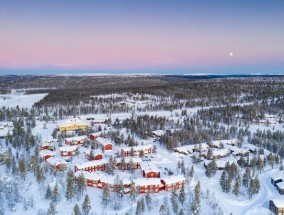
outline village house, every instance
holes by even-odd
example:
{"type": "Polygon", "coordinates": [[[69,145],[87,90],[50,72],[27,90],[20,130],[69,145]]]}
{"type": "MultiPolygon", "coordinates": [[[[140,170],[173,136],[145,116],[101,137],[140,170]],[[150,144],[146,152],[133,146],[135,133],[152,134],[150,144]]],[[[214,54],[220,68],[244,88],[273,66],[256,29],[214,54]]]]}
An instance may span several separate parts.
{"type": "Polygon", "coordinates": [[[279,194],[284,195],[284,182],[283,181],[281,182],[276,183],[276,188],[279,193],[279,194]]]}
{"type": "Polygon", "coordinates": [[[130,157],[125,157],[124,160],[124,165],[122,165],[122,158],[117,158],[116,161],[116,166],[117,166],[119,170],[130,170],[131,168],[135,169],[139,169],[140,167],[140,163],[143,161],[139,158],[133,157],[134,158],[130,157]],[[132,162],[132,167],[131,165],[132,162]]]}
{"type": "Polygon", "coordinates": [[[85,154],[85,158],[90,161],[93,160],[101,160],[103,157],[103,152],[102,154],[101,150],[93,150],[93,158],[92,160],[90,156],[91,154],[91,149],[84,149],[83,152],[85,154]]]}
{"type": "Polygon", "coordinates": [[[186,146],[177,147],[174,149],[174,153],[175,152],[186,155],[191,154],[193,153],[194,149],[194,145],[184,145],[186,146]]]}
{"type": "Polygon", "coordinates": [[[165,191],[172,191],[174,189],[181,189],[182,185],[184,184],[185,180],[184,176],[180,175],[176,175],[178,176],[171,176],[165,177],[161,179],[161,184],[162,182],[165,191]]]}
{"type": "Polygon", "coordinates": [[[160,178],[160,171],[157,167],[157,166],[151,163],[147,163],[144,162],[140,163],[141,169],[141,170],[143,177],[148,178],[160,178]]]}
{"type": "Polygon", "coordinates": [[[58,129],[59,133],[70,131],[78,130],[82,130],[85,131],[89,129],[89,125],[84,123],[69,123],[71,124],[62,125],[58,126],[58,129]]]}
{"type": "Polygon", "coordinates": [[[96,137],[94,141],[105,150],[112,150],[112,145],[111,140],[104,138],[100,137],[96,137]]]}
{"type": "Polygon", "coordinates": [[[87,142],[87,136],[83,135],[84,136],[79,136],[67,138],[65,138],[65,144],[68,145],[78,145],[83,144],[87,142]]]}
{"type": "Polygon", "coordinates": [[[40,158],[44,161],[46,161],[48,158],[56,156],[54,155],[56,154],[52,151],[48,150],[42,150],[39,152],[40,158]]]}
{"type": "Polygon", "coordinates": [[[160,179],[158,178],[140,178],[135,180],[134,181],[135,185],[138,189],[138,193],[157,193],[164,189],[163,184],[162,184],[160,179]]]}
{"type": "Polygon", "coordinates": [[[54,151],[55,149],[55,145],[53,139],[49,139],[51,140],[46,140],[41,143],[41,149],[44,150],[49,150],[54,151]]]}
{"type": "Polygon", "coordinates": [[[282,182],[283,182],[283,175],[279,174],[277,175],[275,175],[271,177],[271,184],[274,186],[276,186],[277,183],[282,182]]]}
{"type": "Polygon", "coordinates": [[[269,205],[270,212],[271,210],[274,214],[279,215],[283,215],[284,213],[284,199],[279,199],[281,198],[277,199],[270,200],[269,205]]]}
{"type": "Polygon", "coordinates": [[[144,155],[151,154],[152,152],[152,145],[141,145],[137,146],[131,147],[126,147],[121,149],[121,154],[122,154],[126,157],[130,156],[131,152],[132,149],[133,151],[133,156],[139,156],[141,151],[145,152],[144,153],[144,155]]]}
{"type": "Polygon", "coordinates": [[[100,171],[104,171],[108,162],[107,160],[103,159],[102,160],[98,160],[90,161],[79,164],[75,164],[74,169],[75,172],[79,171],[79,170],[91,172],[100,171]]]}
{"type": "Polygon", "coordinates": [[[60,154],[62,157],[66,157],[71,156],[76,154],[77,151],[78,153],[78,147],[76,146],[66,146],[64,147],[60,147],[60,154]]]}
{"type": "Polygon", "coordinates": [[[91,140],[95,140],[96,138],[101,136],[102,132],[97,132],[89,134],[89,139],[91,140]]]}
{"type": "Polygon", "coordinates": [[[50,168],[54,169],[55,170],[60,171],[58,170],[62,171],[66,170],[67,166],[66,161],[64,159],[56,157],[51,157],[47,159],[46,162],[50,168]]]}

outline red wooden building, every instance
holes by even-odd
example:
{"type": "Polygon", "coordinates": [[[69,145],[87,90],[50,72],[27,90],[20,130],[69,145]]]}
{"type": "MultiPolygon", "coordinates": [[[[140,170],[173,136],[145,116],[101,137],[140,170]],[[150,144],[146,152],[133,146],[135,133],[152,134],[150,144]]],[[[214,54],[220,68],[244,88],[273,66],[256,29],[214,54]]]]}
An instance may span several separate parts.
{"type": "Polygon", "coordinates": [[[144,153],[144,155],[151,154],[152,152],[152,145],[139,145],[141,146],[127,147],[121,149],[121,153],[126,157],[130,156],[131,152],[131,150],[133,151],[133,155],[135,156],[139,156],[141,151],[141,149],[144,153]]]}
{"type": "Polygon", "coordinates": [[[125,157],[124,160],[124,166],[122,163],[122,158],[117,158],[116,161],[116,165],[118,169],[123,170],[130,170],[131,168],[135,169],[139,169],[140,167],[140,163],[143,161],[139,158],[132,157],[134,158],[129,157],[125,157]]]}
{"type": "Polygon", "coordinates": [[[70,156],[75,155],[78,150],[78,147],[76,146],[68,146],[64,147],[60,147],[60,152],[61,156],[66,157],[70,156]]]}
{"type": "Polygon", "coordinates": [[[166,191],[171,191],[175,188],[176,189],[181,189],[182,185],[183,183],[184,185],[185,179],[182,175],[176,175],[178,176],[173,176],[165,177],[161,179],[161,183],[163,184],[165,192],[166,191]]]}
{"type": "Polygon", "coordinates": [[[80,170],[85,171],[91,172],[100,171],[104,171],[106,167],[106,165],[108,162],[107,160],[103,159],[101,160],[97,160],[85,162],[81,164],[76,164],[74,167],[74,171],[76,172],[80,170]]]}
{"type": "Polygon", "coordinates": [[[43,142],[42,141],[41,148],[43,150],[49,150],[54,151],[55,149],[55,145],[53,140],[47,140],[43,142]]]}
{"type": "Polygon", "coordinates": [[[65,138],[65,144],[68,145],[77,145],[84,144],[87,140],[87,136],[84,135],[82,136],[73,137],[69,138],[65,138]]]}
{"type": "Polygon", "coordinates": [[[85,157],[86,159],[92,161],[90,160],[101,160],[103,157],[103,153],[99,150],[93,150],[93,159],[91,159],[90,154],[91,156],[91,150],[89,149],[85,149],[87,150],[84,150],[85,157]]]}
{"type": "Polygon", "coordinates": [[[160,178],[160,171],[157,167],[156,165],[149,163],[145,163],[143,162],[140,164],[143,177],[148,178],[160,178]]]}
{"type": "Polygon", "coordinates": [[[46,161],[50,168],[54,169],[58,171],[60,171],[58,170],[62,171],[66,170],[67,167],[66,162],[64,159],[55,157],[51,157],[46,160],[46,161]]]}
{"type": "Polygon", "coordinates": [[[112,150],[112,145],[111,140],[104,138],[100,137],[96,137],[98,138],[95,138],[95,142],[105,150],[112,150]]]}
{"type": "Polygon", "coordinates": [[[163,184],[162,184],[160,179],[156,178],[140,178],[134,181],[135,185],[138,189],[138,192],[141,193],[157,193],[163,190],[163,184]]]}
{"type": "Polygon", "coordinates": [[[51,151],[47,150],[42,150],[39,152],[40,158],[44,161],[46,161],[48,158],[56,156],[55,155],[55,153],[51,151]]]}

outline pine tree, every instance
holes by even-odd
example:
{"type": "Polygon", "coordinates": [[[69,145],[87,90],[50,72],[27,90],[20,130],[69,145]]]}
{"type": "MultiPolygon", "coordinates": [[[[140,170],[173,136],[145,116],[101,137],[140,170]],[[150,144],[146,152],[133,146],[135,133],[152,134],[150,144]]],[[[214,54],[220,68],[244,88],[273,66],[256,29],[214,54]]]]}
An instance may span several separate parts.
{"type": "Polygon", "coordinates": [[[59,200],[60,196],[58,188],[58,186],[57,181],[52,192],[52,197],[51,197],[53,202],[57,203],[59,200]]]}
{"type": "Polygon", "coordinates": [[[185,177],[186,173],[185,164],[183,160],[181,162],[181,171],[182,175],[184,175],[185,177]]]}
{"type": "Polygon", "coordinates": [[[176,192],[176,188],[174,188],[171,193],[171,201],[173,210],[177,215],[178,211],[178,204],[177,199],[178,197],[176,192]]]}
{"type": "Polygon", "coordinates": [[[78,178],[77,179],[78,192],[83,196],[83,194],[85,186],[85,179],[83,174],[80,174],[78,178]]]}
{"type": "Polygon", "coordinates": [[[19,168],[19,171],[22,178],[23,179],[25,180],[26,173],[26,169],[25,160],[24,158],[22,159],[20,159],[18,164],[19,168]]]}
{"type": "Polygon", "coordinates": [[[88,195],[86,193],[82,206],[82,210],[84,215],[88,215],[91,209],[91,205],[90,200],[88,195]]]}
{"type": "Polygon", "coordinates": [[[73,215],[81,215],[80,209],[78,205],[79,204],[76,204],[73,209],[73,215]]]}
{"type": "Polygon", "coordinates": [[[185,187],[183,183],[180,191],[179,196],[179,198],[178,196],[180,203],[181,201],[182,206],[183,205],[186,199],[185,187]]]}
{"type": "Polygon", "coordinates": [[[141,202],[141,209],[142,215],[145,211],[145,202],[144,197],[142,197],[141,202]]]}
{"type": "Polygon", "coordinates": [[[238,180],[236,180],[236,181],[233,188],[233,193],[237,198],[239,196],[240,192],[240,185],[238,180]]]}
{"type": "Polygon", "coordinates": [[[93,149],[91,149],[89,157],[90,162],[91,161],[95,159],[94,153],[93,149]]]}
{"type": "Polygon", "coordinates": [[[75,193],[74,186],[74,176],[72,171],[70,171],[68,172],[67,181],[67,186],[65,194],[65,196],[67,200],[67,201],[72,199],[73,198],[75,193]]]}
{"type": "Polygon", "coordinates": [[[130,186],[129,196],[132,201],[135,201],[137,196],[137,189],[134,183],[132,182],[130,186]]]}
{"type": "Polygon", "coordinates": [[[189,176],[192,178],[194,174],[194,167],[192,165],[190,171],[189,176]]]}
{"type": "Polygon", "coordinates": [[[153,147],[152,153],[155,154],[157,153],[157,148],[155,144],[153,147]]]}
{"type": "Polygon", "coordinates": [[[248,193],[250,198],[256,193],[254,193],[255,191],[255,182],[253,178],[251,178],[250,181],[249,186],[247,192],[248,193]]]}
{"type": "Polygon", "coordinates": [[[56,215],[57,213],[56,209],[56,205],[52,202],[51,202],[47,212],[47,215],[56,215]]]}
{"type": "Polygon", "coordinates": [[[179,212],[179,215],[185,215],[184,212],[185,211],[181,208],[179,212]]]}
{"type": "Polygon", "coordinates": [[[225,170],[222,172],[222,174],[219,181],[222,191],[225,192],[226,188],[225,190],[225,182],[227,179],[227,174],[225,170]]]}
{"type": "Polygon", "coordinates": [[[243,177],[242,182],[245,187],[248,187],[249,186],[249,182],[251,177],[251,173],[250,168],[247,167],[244,174],[243,173],[243,177]]]}
{"type": "Polygon", "coordinates": [[[159,215],[166,215],[167,210],[166,206],[162,204],[160,207],[159,211],[159,215]]]}
{"type": "Polygon", "coordinates": [[[198,180],[197,186],[196,184],[194,191],[195,189],[195,193],[194,197],[195,196],[191,206],[192,215],[199,215],[201,212],[200,197],[201,191],[200,187],[200,183],[198,180]]]}
{"type": "Polygon", "coordinates": [[[102,202],[104,206],[107,206],[109,202],[110,198],[110,190],[108,184],[106,184],[106,185],[103,189],[102,202]]]}
{"type": "Polygon", "coordinates": [[[47,189],[45,195],[45,199],[47,199],[48,200],[49,198],[50,200],[52,195],[50,186],[48,183],[47,189]]]}
{"type": "Polygon", "coordinates": [[[146,204],[148,208],[149,210],[151,206],[152,199],[149,193],[148,191],[145,197],[146,204]]]}
{"type": "Polygon", "coordinates": [[[141,215],[142,213],[141,207],[141,203],[139,200],[137,203],[135,215],[141,215]]]}

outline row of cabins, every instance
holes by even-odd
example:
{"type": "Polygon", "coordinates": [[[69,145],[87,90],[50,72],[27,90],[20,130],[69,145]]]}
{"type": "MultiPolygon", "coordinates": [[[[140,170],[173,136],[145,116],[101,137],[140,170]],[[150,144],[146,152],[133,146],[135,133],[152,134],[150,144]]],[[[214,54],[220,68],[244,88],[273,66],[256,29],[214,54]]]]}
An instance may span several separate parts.
{"type": "MultiPolygon", "coordinates": [[[[76,164],[74,167],[74,172],[81,171],[93,172],[98,171],[103,171],[105,170],[109,160],[103,159],[99,160],[95,160],[86,162],[80,164],[76,164]]],[[[139,169],[140,168],[141,160],[140,158],[125,158],[124,163],[124,165],[121,164],[123,163],[121,159],[122,158],[117,158],[116,161],[116,165],[118,169],[123,170],[135,169],[139,169]]]]}
{"type": "Polygon", "coordinates": [[[125,156],[123,157],[127,157],[131,156],[132,151],[133,152],[133,156],[139,156],[141,151],[143,151],[144,155],[151,154],[152,152],[152,145],[138,145],[140,146],[126,147],[122,148],[121,150],[121,154],[125,156]]]}
{"type": "MultiPolygon", "coordinates": [[[[123,177],[122,184],[124,188],[124,193],[128,193],[129,192],[129,188],[134,185],[139,193],[157,193],[163,190],[168,191],[170,191],[174,189],[180,189],[184,183],[185,182],[185,178],[181,175],[176,175],[178,176],[168,176],[160,179],[158,178],[141,178],[132,180],[132,181],[127,178],[123,177]]],[[[116,176],[111,176],[104,174],[81,172],[80,171],[75,173],[75,179],[77,179],[82,173],[85,179],[85,184],[88,186],[103,189],[107,184],[111,191],[116,191],[116,186],[117,186],[115,182],[116,178],[116,176]]]]}

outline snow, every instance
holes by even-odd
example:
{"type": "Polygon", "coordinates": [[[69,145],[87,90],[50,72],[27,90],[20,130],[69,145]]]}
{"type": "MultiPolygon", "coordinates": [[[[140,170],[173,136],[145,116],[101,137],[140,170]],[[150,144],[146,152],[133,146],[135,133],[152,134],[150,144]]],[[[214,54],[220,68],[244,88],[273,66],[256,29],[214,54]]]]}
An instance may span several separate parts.
{"type": "Polygon", "coordinates": [[[91,167],[104,165],[108,163],[109,162],[105,159],[100,159],[102,160],[96,160],[80,163],[82,164],[78,164],[74,165],[79,169],[77,170],[83,170],[83,169],[91,167]]]}
{"type": "Polygon", "coordinates": [[[56,157],[51,157],[46,160],[46,161],[53,166],[59,164],[66,164],[66,161],[64,159],[56,157]]]}
{"type": "Polygon", "coordinates": [[[146,186],[157,185],[162,186],[161,180],[158,178],[138,178],[140,179],[135,179],[134,182],[136,186],[146,186]]]}
{"type": "Polygon", "coordinates": [[[72,152],[77,150],[78,146],[62,146],[61,148],[60,146],[60,151],[68,152],[72,152]]]}
{"type": "Polygon", "coordinates": [[[277,208],[284,208],[284,199],[282,198],[274,198],[276,199],[272,199],[272,200],[274,204],[277,208]]]}
{"type": "Polygon", "coordinates": [[[161,178],[161,180],[162,180],[167,184],[173,184],[181,182],[184,182],[185,181],[185,177],[181,175],[178,175],[174,176],[170,176],[161,178]]]}
{"type": "Polygon", "coordinates": [[[95,140],[99,143],[98,144],[105,146],[109,144],[111,144],[111,140],[105,138],[99,137],[98,136],[95,140]]]}
{"type": "Polygon", "coordinates": [[[160,171],[157,167],[157,166],[152,163],[144,162],[142,162],[141,164],[140,162],[141,170],[145,172],[145,174],[149,173],[150,172],[154,172],[159,173],[160,171]]]}

